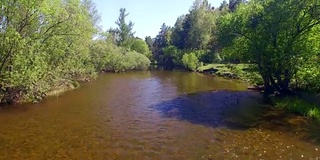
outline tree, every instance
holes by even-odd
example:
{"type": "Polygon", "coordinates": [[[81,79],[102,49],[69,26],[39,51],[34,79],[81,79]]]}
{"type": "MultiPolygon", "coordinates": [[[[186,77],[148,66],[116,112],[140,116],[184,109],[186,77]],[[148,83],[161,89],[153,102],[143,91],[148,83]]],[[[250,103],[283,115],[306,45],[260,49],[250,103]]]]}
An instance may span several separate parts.
{"type": "Polygon", "coordinates": [[[95,5],[92,1],[93,0],[82,0],[82,3],[88,12],[88,15],[92,24],[96,29],[100,29],[99,22],[100,24],[101,18],[101,17],[95,5]]]}
{"type": "Polygon", "coordinates": [[[148,58],[152,61],[154,61],[153,53],[152,53],[154,50],[153,43],[154,45],[154,39],[149,36],[147,36],[146,38],[145,36],[145,41],[148,46],[150,53],[151,54],[148,58]]]}
{"type": "Polygon", "coordinates": [[[146,42],[143,40],[139,38],[134,38],[136,39],[132,40],[131,49],[132,50],[142,54],[149,58],[151,58],[151,56],[152,56],[148,46],[146,42]]]}
{"type": "Polygon", "coordinates": [[[163,55],[161,56],[162,62],[166,65],[167,65],[172,68],[173,66],[177,66],[182,65],[182,64],[181,60],[184,53],[180,50],[174,46],[173,45],[169,45],[162,49],[163,51],[163,55]]]}
{"type": "Polygon", "coordinates": [[[211,11],[211,7],[210,6],[206,0],[197,0],[191,8],[190,12],[187,16],[186,23],[185,27],[186,27],[188,32],[188,36],[187,43],[188,49],[193,49],[197,50],[198,49],[202,49],[206,48],[209,42],[212,31],[211,26],[214,25],[214,20],[213,15],[211,11]]]}
{"type": "Polygon", "coordinates": [[[213,10],[210,4],[205,0],[196,0],[190,10],[188,14],[180,16],[177,20],[174,26],[172,36],[172,44],[178,48],[184,50],[205,50],[210,49],[210,42],[212,38],[213,32],[214,32],[216,19],[219,13],[215,10],[213,10]]]}
{"type": "Polygon", "coordinates": [[[239,5],[246,2],[244,1],[246,0],[229,0],[229,10],[232,12],[234,12],[239,5]]]}
{"type": "Polygon", "coordinates": [[[160,31],[158,35],[156,37],[153,44],[153,56],[159,63],[163,63],[163,49],[171,44],[171,37],[172,31],[171,27],[168,26],[164,23],[163,23],[160,29],[160,31]]]}
{"type": "Polygon", "coordinates": [[[291,93],[290,83],[299,70],[303,63],[315,55],[314,49],[316,40],[311,43],[309,37],[314,28],[320,25],[320,13],[319,11],[320,1],[316,0],[252,0],[246,5],[240,5],[234,12],[221,17],[218,24],[219,34],[219,43],[235,51],[240,53],[240,59],[244,62],[251,63],[253,68],[261,75],[266,89],[266,93],[271,93],[275,91],[282,93],[291,93]]]}
{"type": "Polygon", "coordinates": [[[126,13],[126,8],[121,8],[120,10],[120,14],[118,20],[115,22],[118,26],[118,28],[114,31],[117,35],[117,42],[118,46],[123,46],[127,47],[130,46],[131,41],[134,36],[135,32],[132,31],[134,26],[133,22],[129,21],[128,25],[126,22],[126,17],[130,14],[126,13]]]}
{"type": "Polygon", "coordinates": [[[173,28],[172,37],[171,37],[173,45],[180,49],[186,49],[187,47],[186,43],[187,41],[188,36],[187,38],[188,33],[186,32],[187,28],[184,28],[184,24],[186,20],[186,19],[185,15],[181,15],[183,16],[178,17],[175,24],[173,28]]]}
{"type": "Polygon", "coordinates": [[[226,10],[228,7],[227,1],[225,0],[223,0],[223,1],[220,6],[219,9],[221,11],[226,10]]]}
{"type": "Polygon", "coordinates": [[[145,41],[148,46],[150,51],[152,51],[154,41],[155,40],[150,37],[150,36],[146,36],[148,37],[145,37],[145,41]]]}
{"type": "Polygon", "coordinates": [[[0,18],[0,40],[2,38],[0,50],[0,91],[1,103],[7,103],[25,100],[28,101],[35,101],[39,100],[49,91],[53,89],[58,84],[69,82],[71,80],[81,79],[85,77],[91,77],[94,71],[92,66],[90,65],[89,48],[93,35],[96,33],[97,29],[94,25],[94,12],[89,12],[95,10],[90,6],[91,1],[71,0],[66,1],[58,0],[43,0],[39,1],[33,0],[16,0],[14,1],[6,0],[1,1],[0,18]]]}
{"type": "Polygon", "coordinates": [[[196,53],[187,53],[189,54],[184,54],[182,60],[183,63],[185,67],[191,70],[195,71],[197,68],[198,66],[199,68],[199,61],[196,55],[194,54],[196,53]]]}

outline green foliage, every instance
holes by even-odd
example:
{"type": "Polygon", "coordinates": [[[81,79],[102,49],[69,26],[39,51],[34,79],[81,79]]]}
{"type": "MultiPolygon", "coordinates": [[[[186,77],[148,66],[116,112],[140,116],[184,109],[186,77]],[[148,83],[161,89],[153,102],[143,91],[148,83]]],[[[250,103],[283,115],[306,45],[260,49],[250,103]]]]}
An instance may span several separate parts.
{"type": "Polygon", "coordinates": [[[164,62],[169,60],[173,62],[174,65],[181,65],[182,63],[181,58],[182,60],[183,53],[182,51],[178,49],[174,46],[170,45],[165,48],[163,48],[163,54],[161,58],[161,62],[162,61],[164,62]]]}
{"type": "Polygon", "coordinates": [[[132,30],[133,23],[126,24],[125,21],[126,14],[124,9],[121,10],[121,15],[118,21],[119,26],[118,35],[99,35],[102,37],[97,40],[92,40],[93,36],[98,36],[99,29],[98,24],[100,18],[94,5],[90,0],[70,0],[66,1],[60,0],[44,0],[40,2],[35,0],[17,0],[15,1],[5,0],[1,2],[0,17],[0,58],[0,103],[10,103],[22,101],[39,101],[48,93],[57,89],[62,85],[69,86],[65,83],[75,83],[75,81],[80,81],[87,80],[96,76],[97,71],[101,71],[109,69],[116,72],[132,69],[144,69],[148,67],[150,62],[145,55],[150,55],[148,48],[144,41],[133,41],[136,43],[127,43],[133,35],[132,30]],[[113,44],[113,38],[117,38],[121,40],[121,45],[130,44],[128,48],[122,48],[118,47],[113,44]],[[132,51],[126,51],[132,48],[143,54],[132,51]]]}
{"type": "Polygon", "coordinates": [[[163,49],[167,47],[168,45],[169,47],[171,43],[171,39],[172,29],[168,26],[165,25],[167,24],[163,24],[160,29],[160,30],[159,34],[155,37],[153,45],[153,52],[152,50],[153,57],[155,60],[162,64],[165,64],[167,59],[165,58],[163,54],[164,54],[163,49]]]}
{"type": "Polygon", "coordinates": [[[110,70],[116,72],[123,72],[127,70],[144,70],[149,68],[151,62],[150,61],[147,57],[141,54],[134,51],[130,51],[123,54],[121,54],[114,52],[109,55],[111,60],[106,65],[109,71],[110,70]]]}
{"type": "Polygon", "coordinates": [[[294,82],[297,88],[299,89],[303,89],[309,91],[314,91],[319,92],[320,90],[320,73],[319,66],[320,68],[319,62],[311,60],[304,64],[303,67],[301,67],[294,78],[295,78],[295,80],[294,82]]]}
{"type": "Polygon", "coordinates": [[[195,53],[187,53],[189,54],[184,54],[182,60],[183,63],[185,67],[191,70],[195,71],[200,65],[199,60],[196,55],[195,53]]]}
{"type": "Polygon", "coordinates": [[[152,53],[153,49],[154,38],[153,40],[150,36],[146,36],[148,37],[145,37],[145,41],[148,46],[150,54],[150,56],[147,56],[149,59],[153,61],[154,60],[153,57],[152,53]]]}
{"type": "Polygon", "coordinates": [[[134,38],[136,39],[132,40],[132,43],[130,49],[137,52],[142,54],[149,58],[151,58],[152,55],[150,51],[147,43],[143,40],[139,38],[134,38]]]}
{"type": "Polygon", "coordinates": [[[277,108],[282,109],[288,110],[288,111],[300,114],[311,118],[319,122],[320,122],[320,110],[318,106],[314,104],[309,103],[301,99],[297,98],[293,98],[287,97],[288,98],[274,100],[277,108]]]}
{"type": "Polygon", "coordinates": [[[208,2],[207,0],[195,0],[195,1],[188,14],[178,17],[175,24],[172,28],[162,24],[161,30],[155,39],[152,50],[154,58],[160,63],[166,65],[181,65],[181,60],[183,53],[194,52],[198,58],[201,62],[209,63],[221,61],[218,53],[220,49],[218,45],[215,31],[217,26],[216,25],[216,21],[222,12],[218,9],[214,9],[208,2]]]}
{"type": "Polygon", "coordinates": [[[208,1],[204,0],[199,0],[194,2],[194,4],[191,8],[190,12],[186,15],[180,16],[177,20],[173,29],[172,38],[172,42],[176,47],[180,49],[193,50],[200,50],[209,48],[209,44],[213,38],[213,34],[215,27],[215,21],[218,14],[217,10],[212,9],[208,1]]]}
{"type": "Polygon", "coordinates": [[[91,52],[91,63],[95,65],[96,70],[101,71],[122,72],[126,71],[127,70],[141,70],[146,69],[148,68],[150,64],[150,60],[144,55],[135,51],[127,51],[127,49],[119,47],[116,46],[106,39],[101,39],[93,42],[90,52],[91,52]]]}
{"type": "Polygon", "coordinates": [[[241,5],[236,9],[234,13],[230,13],[223,16],[219,19],[218,26],[218,38],[221,45],[229,47],[228,51],[234,52],[235,57],[239,57],[242,62],[251,63],[256,72],[260,74],[264,81],[267,93],[271,92],[275,90],[281,93],[287,93],[290,89],[290,83],[304,63],[308,59],[317,53],[312,50],[315,46],[317,40],[306,40],[315,27],[319,26],[320,22],[319,15],[320,13],[316,11],[319,5],[320,1],[294,0],[285,1],[267,0],[269,1],[254,0],[245,5],[241,5]]]}
{"type": "Polygon", "coordinates": [[[116,35],[116,39],[118,46],[127,47],[127,48],[130,47],[132,39],[133,39],[134,35],[133,28],[134,24],[130,21],[127,25],[126,21],[126,17],[130,14],[126,13],[126,8],[121,8],[120,10],[120,14],[118,19],[116,22],[118,28],[114,30],[114,32],[116,35]]]}
{"type": "Polygon", "coordinates": [[[215,28],[215,21],[217,14],[215,14],[214,9],[213,11],[209,4],[207,0],[202,0],[204,1],[195,1],[194,5],[190,11],[191,12],[187,15],[184,23],[188,24],[191,26],[185,25],[185,26],[188,31],[187,35],[188,35],[186,44],[187,44],[186,49],[196,50],[200,50],[205,49],[207,48],[214,30],[215,28]]]}
{"type": "Polygon", "coordinates": [[[90,56],[91,62],[89,63],[93,64],[94,68],[98,71],[104,71],[106,68],[106,64],[110,62],[110,56],[108,56],[114,52],[118,52],[120,55],[120,52],[117,46],[116,46],[110,42],[109,42],[105,39],[99,39],[101,40],[96,40],[92,42],[92,44],[90,48],[90,56]]]}
{"type": "Polygon", "coordinates": [[[303,89],[308,91],[319,92],[320,90],[320,69],[319,71],[320,63],[320,59],[319,54],[320,56],[320,42],[319,44],[320,35],[318,34],[320,31],[320,26],[318,27],[313,29],[307,37],[309,38],[304,41],[307,41],[309,47],[304,49],[308,50],[305,52],[316,53],[314,55],[307,58],[309,59],[305,59],[305,63],[302,64],[294,78],[295,80],[294,79],[295,86],[299,88],[299,89],[303,89]]]}
{"type": "Polygon", "coordinates": [[[119,26],[116,30],[112,30],[109,34],[106,39],[107,41],[101,43],[107,43],[103,45],[108,47],[103,47],[97,48],[93,47],[92,50],[93,55],[98,53],[99,57],[103,57],[103,60],[96,60],[93,58],[96,62],[96,64],[99,64],[97,69],[106,71],[119,72],[123,72],[127,70],[140,70],[147,69],[150,65],[150,59],[152,59],[152,55],[150,50],[151,46],[147,46],[153,41],[150,36],[147,43],[143,40],[139,38],[134,38],[133,25],[131,21],[127,24],[125,19],[128,15],[123,7],[120,11],[119,20],[115,23],[119,26]],[[112,38],[117,42],[118,47],[114,46],[112,38]],[[94,51],[97,50],[97,52],[94,51]]]}
{"type": "Polygon", "coordinates": [[[99,17],[96,13],[93,3],[89,0],[84,1],[76,0],[63,1],[59,0],[52,1],[44,0],[40,2],[35,0],[21,0],[13,1],[5,0],[1,2],[0,16],[0,37],[2,40],[0,44],[0,67],[1,103],[9,103],[19,101],[39,101],[48,92],[55,89],[55,85],[66,79],[80,80],[92,77],[96,74],[93,67],[90,63],[89,48],[93,35],[97,33],[96,23],[99,17]]]}

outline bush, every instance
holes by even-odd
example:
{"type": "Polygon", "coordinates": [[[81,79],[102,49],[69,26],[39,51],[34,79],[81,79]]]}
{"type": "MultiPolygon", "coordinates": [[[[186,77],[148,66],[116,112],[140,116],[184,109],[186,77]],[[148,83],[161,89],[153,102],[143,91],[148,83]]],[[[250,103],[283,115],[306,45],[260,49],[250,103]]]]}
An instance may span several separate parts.
{"type": "Polygon", "coordinates": [[[300,69],[296,75],[295,80],[295,86],[301,89],[309,91],[318,92],[320,91],[320,77],[319,62],[313,61],[309,61],[309,63],[307,63],[302,67],[300,69]]]}
{"type": "Polygon", "coordinates": [[[118,72],[123,72],[127,70],[143,70],[147,69],[150,65],[151,62],[150,61],[147,57],[141,54],[134,51],[128,51],[130,52],[122,53],[113,52],[109,55],[110,57],[110,61],[106,63],[106,69],[107,67],[109,71],[118,72]]]}
{"type": "Polygon", "coordinates": [[[169,59],[171,59],[174,65],[180,65],[182,64],[181,60],[183,55],[183,52],[176,47],[171,45],[164,48],[163,49],[164,56],[163,54],[161,61],[164,62],[169,59]]]}
{"type": "Polygon", "coordinates": [[[124,48],[118,47],[104,40],[97,40],[91,47],[91,59],[92,63],[98,71],[124,72],[124,71],[129,70],[142,70],[147,69],[150,65],[150,60],[144,55],[135,51],[128,51],[124,48]]]}
{"type": "Polygon", "coordinates": [[[152,56],[151,52],[147,44],[144,40],[137,38],[135,39],[133,39],[130,49],[137,52],[142,54],[149,58],[153,57],[152,56]]]}
{"type": "Polygon", "coordinates": [[[200,65],[199,60],[196,55],[195,53],[187,53],[189,54],[184,54],[182,60],[183,65],[187,68],[193,71],[195,71],[199,66],[200,65]]]}

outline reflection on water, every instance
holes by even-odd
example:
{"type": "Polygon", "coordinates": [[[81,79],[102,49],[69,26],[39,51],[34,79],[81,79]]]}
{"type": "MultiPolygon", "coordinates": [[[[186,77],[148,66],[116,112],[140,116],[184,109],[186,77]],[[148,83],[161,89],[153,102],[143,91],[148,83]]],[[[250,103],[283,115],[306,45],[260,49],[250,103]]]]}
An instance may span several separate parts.
{"type": "Polygon", "coordinates": [[[319,146],[319,128],[301,117],[287,113],[274,110],[263,104],[262,97],[257,93],[246,91],[246,84],[194,73],[184,72],[153,71],[149,72],[133,72],[118,74],[102,74],[96,82],[84,84],[80,89],[68,92],[58,97],[51,97],[42,103],[18,105],[5,108],[0,111],[0,159],[139,159],[244,159],[280,159],[315,158],[320,157],[319,146]]]}

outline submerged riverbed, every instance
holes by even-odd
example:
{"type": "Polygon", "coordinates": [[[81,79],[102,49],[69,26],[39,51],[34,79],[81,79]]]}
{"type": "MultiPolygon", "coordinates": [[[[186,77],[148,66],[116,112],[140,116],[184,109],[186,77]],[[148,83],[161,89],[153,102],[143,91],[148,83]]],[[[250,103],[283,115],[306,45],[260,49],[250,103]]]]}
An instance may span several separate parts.
{"type": "Polygon", "coordinates": [[[237,81],[226,80],[221,78],[186,72],[152,71],[132,72],[117,74],[101,74],[97,81],[85,84],[79,89],[67,92],[61,95],[47,98],[44,102],[37,104],[27,104],[4,107],[0,112],[0,159],[122,159],[160,159],[176,160],[187,159],[299,159],[297,158],[320,159],[320,130],[318,126],[309,122],[305,118],[285,112],[272,109],[264,103],[262,96],[258,93],[245,90],[247,85],[237,81]]]}

